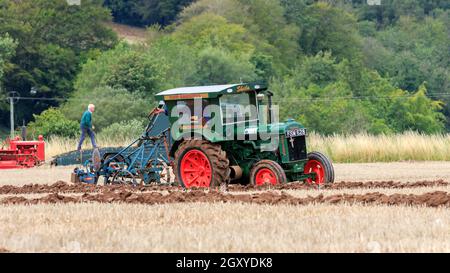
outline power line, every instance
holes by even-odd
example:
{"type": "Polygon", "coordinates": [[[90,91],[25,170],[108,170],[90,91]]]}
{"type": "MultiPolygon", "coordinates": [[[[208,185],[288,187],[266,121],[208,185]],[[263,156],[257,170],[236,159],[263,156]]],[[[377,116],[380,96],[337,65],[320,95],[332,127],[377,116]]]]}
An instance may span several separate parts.
{"type": "MultiPolygon", "coordinates": [[[[16,97],[14,98],[19,100],[38,101],[63,101],[61,102],[72,101],[86,102],[97,101],[101,101],[110,100],[110,98],[98,98],[88,99],[66,98],[61,98],[55,97],[51,98],[47,98],[25,97],[16,97]]],[[[0,97],[0,100],[6,100],[9,98],[7,97],[0,97]]]]}
{"type": "MultiPolygon", "coordinates": [[[[288,97],[274,98],[273,101],[275,102],[298,101],[324,101],[347,100],[378,100],[402,98],[412,98],[416,94],[406,94],[402,95],[378,96],[340,96],[330,97],[302,98],[288,97]]],[[[39,97],[41,98],[31,97],[14,97],[19,100],[38,101],[58,101],[62,102],[71,101],[85,102],[96,101],[110,100],[110,98],[100,98],[86,99],[65,97],[57,97],[47,98],[39,97]]],[[[450,97],[450,93],[435,93],[433,94],[426,94],[426,97],[431,99],[448,98],[450,97]]],[[[1,97],[0,100],[8,99],[8,97],[1,97]]]]}

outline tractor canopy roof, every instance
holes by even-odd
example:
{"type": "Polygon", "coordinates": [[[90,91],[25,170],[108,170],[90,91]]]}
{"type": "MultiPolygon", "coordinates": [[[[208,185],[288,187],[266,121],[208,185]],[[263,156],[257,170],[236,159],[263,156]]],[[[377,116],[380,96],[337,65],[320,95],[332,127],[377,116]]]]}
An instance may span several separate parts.
{"type": "Polygon", "coordinates": [[[243,83],[239,84],[219,85],[206,86],[186,87],[177,88],[164,91],[155,95],[158,100],[181,100],[199,98],[215,98],[224,94],[230,94],[237,93],[254,91],[259,92],[267,90],[267,86],[263,84],[255,83],[243,83]]]}

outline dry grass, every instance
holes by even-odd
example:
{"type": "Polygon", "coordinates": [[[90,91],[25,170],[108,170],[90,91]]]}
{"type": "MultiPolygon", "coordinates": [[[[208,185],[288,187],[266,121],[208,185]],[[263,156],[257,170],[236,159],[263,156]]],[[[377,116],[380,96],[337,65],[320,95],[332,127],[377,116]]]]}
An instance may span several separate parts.
{"type": "MultiPolygon", "coordinates": [[[[450,252],[450,214],[448,208],[432,208],[399,206],[329,205],[323,204],[302,206],[207,203],[174,204],[158,205],[106,204],[90,203],[92,204],[22,205],[0,205],[0,246],[12,252],[450,252]]],[[[450,181],[450,162],[434,162],[412,163],[392,163],[336,164],[337,180],[355,181],[370,180],[381,180],[412,181],[440,178],[450,181]]],[[[0,177],[0,185],[9,184],[21,185],[29,183],[52,183],[58,180],[68,180],[72,167],[49,168],[45,167],[26,170],[5,170],[0,177]]],[[[391,189],[354,189],[317,191],[313,190],[287,190],[288,193],[298,197],[346,193],[360,194],[370,192],[419,194],[437,190],[449,192],[450,187],[391,189]]],[[[40,194],[21,194],[27,198],[40,197],[40,194]]],[[[1,199],[12,195],[0,195],[1,199]]]]}
{"type": "Polygon", "coordinates": [[[60,180],[65,181],[70,181],[70,177],[72,170],[73,172],[74,167],[63,167],[51,168],[48,165],[30,169],[22,169],[0,170],[0,185],[13,185],[38,184],[51,184],[60,180]]]}
{"type": "MultiPolygon", "coordinates": [[[[321,136],[317,134],[311,134],[308,140],[308,149],[323,152],[331,157],[334,162],[344,163],[383,162],[410,161],[450,161],[450,134],[444,135],[424,135],[412,132],[408,132],[403,134],[389,136],[385,135],[375,136],[364,134],[345,136],[340,135],[330,136],[321,136]]],[[[78,139],[52,138],[47,142],[46,154],[48,159],[60,154],[76,149],[78,139]]],[[[97,141],[100,146],[105,147],[115,147],[127,145],[131,143],[132,139],[121,139],[115,140],[99,134],[97,141]]],[[[84,147],[89,148],[91,144],[86,141],[84,147]]]]}
{"type": "Polygon", "coordinates": [[[230,204],[178,204],[153,206],[113,204],[70,204],[65,205],[9,206],[0,206],[0,245],[14,252],[188,252],[380,252],[450,252],[450,215],[447,209],[430,209],[407,207],[390,207],[376,206],[370,207],[358,205],[348,206],[313,205],[303,207],[230,204]]]}
{"type": "Polygon", "coordinates": [[[336,175],[336,181],[391,181],[412,182],[424,180],[435,180],[442,179],[450,182],[450,162],[443,161],[441,162],[403,162],[381,163],[362,163],[340,164],[334,164],[336,175]]]}
{"type": "Polygon", "coordinates": [[[425,135],[413,132],[407,132],[407,133],[395,135],[382,135],[376,136],[365,134],[345,136],[338,135],[332,136],[321,136],[317,134],[312,134],[309,139],[310,150],[316,150],[321,151],[332,157],[334,161],[343,163],[352,162],[383,162],[406,161],[412,160],[415,161],[450,161],[450,135],[425,135]]]}
{"type": "MultiPolygon", "coordinates": [[[[368,181],[387,181],[391,180],[405,182],[414,182],[422,180],[433,180],[442,179],[450,182],[450,162],[398,162],[394,163],[363,163],[341,164],[334,164],[336,175],[336,181],[355,181],[359,182],[368,181]]],[[[70,175],[75,166],[57,167],[43,166],[38,168],[18,170],[0,170],[0,185],[23,185],[32,183],[43,184],[50,184],[60,180],[65,181],[70,181],[70,175]]]]}
{"type": "MultiPolygon", "coordinates": [[[[78,143],[78,139],[71,139],[59,137],[52,137],[47,141],[46,146],[46,159],[49,160],[54,157],[61,154],[72,151],[75,151],[78,143]]],[[[100,134],[96,138],[97,144],[101,147],[120,147],[127,146],[135,139],[127,139],[127,138],[116,140],[118,139],[113,140],[100,134]]],[[[83,144],[83,149],[92,149],[92,146],[88,137],[83,144]]]]}
{"type": "Polygon", "coordinates": [[[315,189],[307,190],[286,190],[282,191],[295,197],[304,198],[310,196],[316,197],[321,194],[325,196],[329,196],[341,194],[356,194],[356,195],[376,192],[388,195],[399,194],[408,194],[421,195],[427,193],[433,192],[440,191],[450,192],[450,186],[445,186],[441,187],[427,187],[409,188],[397,189],[387,188],[365,189],[335,189],[319,190],[315,189]]]}

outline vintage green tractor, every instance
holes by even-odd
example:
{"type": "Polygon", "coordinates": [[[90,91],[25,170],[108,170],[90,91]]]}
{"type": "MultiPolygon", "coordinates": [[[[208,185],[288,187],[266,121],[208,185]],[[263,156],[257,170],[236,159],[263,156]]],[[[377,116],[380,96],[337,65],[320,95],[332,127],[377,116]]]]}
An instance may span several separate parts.
{"type": "Polygon", "coordinates": [[[183,187],[216,187],[232,181],[249,181],[252,185],[279,184],[296,181],[304,181],[311,184],[321,185],[334,182],[334,169],[330,160],[324,154],[317,152],[307,153],[306,140],[307,133],[305,127],[291,119],[282,123],[277,121],[276,107],[272,103],[272,94],[267,87],[261,84],[234,84],[210,86],[177,88],[165,91],[156,95],[169,118],[171,127],[171,134],[174,141],[169,153],[174,159],[174,172],[178,180],[183,187]]]}

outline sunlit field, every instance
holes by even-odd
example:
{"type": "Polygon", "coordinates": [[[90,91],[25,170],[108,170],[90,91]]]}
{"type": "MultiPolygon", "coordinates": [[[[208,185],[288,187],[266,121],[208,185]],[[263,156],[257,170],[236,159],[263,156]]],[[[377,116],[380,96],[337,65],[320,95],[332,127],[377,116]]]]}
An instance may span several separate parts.
{"type": "MultiPolygon", "coordinates": [[[[413,132],[405,132],[407,133],[392,135],[381,135],[375,136],[367,134],[350,135],[346,136],[342,135],[323,136],[313,133],[309,136],[307,143],[309,151],[321,151],[331,157],[334,162],[339,163],[347,163],[356,162],[360,163],[369,162],[421,161],[450,161],[450,134],[434,135],[426,135],[413,132]]],[[[52,138],[47,141],[46,154],[48,159],[62,153],[75,150],[78,139],[52,138]]],[[[133,139],[112,139],[100,133],[98,136],[98,144],[102,147],[116,147],[128,145],[133,139]]],[[[84,147],[90,148],[90,142],[86,139],[84,147]]]]}

